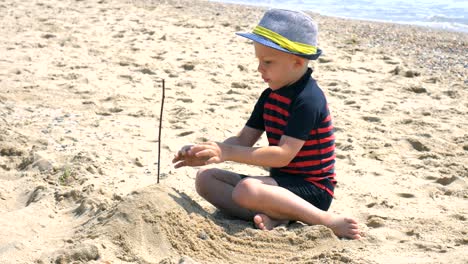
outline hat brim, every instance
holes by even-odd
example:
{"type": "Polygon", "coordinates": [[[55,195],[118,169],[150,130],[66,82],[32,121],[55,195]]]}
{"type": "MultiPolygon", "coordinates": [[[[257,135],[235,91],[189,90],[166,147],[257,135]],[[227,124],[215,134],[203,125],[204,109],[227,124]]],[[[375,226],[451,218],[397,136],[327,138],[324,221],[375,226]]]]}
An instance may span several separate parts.
{"type": "Polygon", "coordinates": [[[311,60],[316,60],[321,55],[322,51],[319,49],[317,49],[317,53],[310,55],[298,53],[290,51],[267,39],[259,35],[252,33],[243,33],[237,32],[236,34],[259,43],[260,44],[264,45],[277,50],[292,54],[311,60]]]}

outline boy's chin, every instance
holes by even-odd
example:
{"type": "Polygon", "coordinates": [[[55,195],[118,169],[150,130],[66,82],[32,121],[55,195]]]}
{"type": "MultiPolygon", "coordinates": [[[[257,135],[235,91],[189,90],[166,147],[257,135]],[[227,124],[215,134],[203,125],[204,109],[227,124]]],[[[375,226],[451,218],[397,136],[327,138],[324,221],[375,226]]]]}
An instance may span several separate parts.
{"type": "Polygon", "coordinates": [[[269,88],[273,90],[277,90],[281,88],[282,86],[275,85],[273,84],[269,84],[269,88]]]}

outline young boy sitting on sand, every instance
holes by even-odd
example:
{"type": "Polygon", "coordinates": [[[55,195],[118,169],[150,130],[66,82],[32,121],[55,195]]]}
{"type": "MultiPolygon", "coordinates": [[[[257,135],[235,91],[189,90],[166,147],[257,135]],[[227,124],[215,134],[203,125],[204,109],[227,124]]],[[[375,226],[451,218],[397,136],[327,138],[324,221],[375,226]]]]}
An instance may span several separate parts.
{"type": "Polygon", "coordinates": [[[333,128],[325,96],[311,75],[312,71],[308,66],[309,60],[317,59],[322,52],[317,47],[317,25],[309,16],[301,12],[277,9],[271,9],[265,13],[258,26],[250,33],[237,34],[254,41],[255,54],[259,61],[258,68],[262,78],[269,86],[260,96],[250,117],[243,129],[236,136],[228,138],[223,142],[210,142],[183,147],[172,160],[176,168],[184,166],[199,166],[227,161],[232,161],[271,168],[269,176],[246,176],[238,173],[217,169],[199,169],[196,178],[196,191],[204,198],[224,213],[247,220],[253,220],[257,227],[264,230],[269,230],[288,221],[300,221],[310,225],[320,224],[331,228],[337,236],[355,239],[360,238],[357,222],[351,218],[341,216],[327,211],[333,198],[333,191],[336,183],[334,168],[335,161],[333,128]],[[265,130],[270,146],[260,147],[253,147],[265,130]]]}

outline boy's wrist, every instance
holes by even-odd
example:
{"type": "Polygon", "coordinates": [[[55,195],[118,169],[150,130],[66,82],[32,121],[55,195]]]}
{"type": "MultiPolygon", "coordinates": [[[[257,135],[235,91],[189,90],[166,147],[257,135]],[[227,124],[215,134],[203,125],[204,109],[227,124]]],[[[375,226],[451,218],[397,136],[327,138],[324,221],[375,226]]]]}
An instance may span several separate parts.
{"type": "Polygon", "coordinates": [[[232,145],[221,142],[217,142],[219,149],[220,147],[222,159],[223,161],[227,161],[231,160],[232,152],[232,145]]]}

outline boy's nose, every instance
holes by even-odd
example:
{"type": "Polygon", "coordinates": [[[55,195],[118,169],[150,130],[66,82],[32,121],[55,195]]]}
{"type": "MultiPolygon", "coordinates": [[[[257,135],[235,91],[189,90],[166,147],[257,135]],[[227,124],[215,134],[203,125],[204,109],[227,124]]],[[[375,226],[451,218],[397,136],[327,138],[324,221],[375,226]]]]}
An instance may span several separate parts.
{"type": "Polygon", "coordinates": [[[259,63],[257,69],[258,72],[263,73],[263,68],[261,67],[261,63],[259,63]]]}

